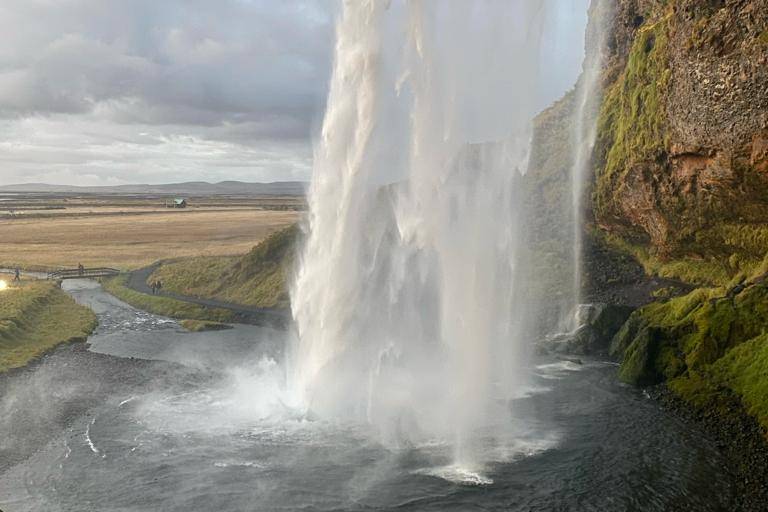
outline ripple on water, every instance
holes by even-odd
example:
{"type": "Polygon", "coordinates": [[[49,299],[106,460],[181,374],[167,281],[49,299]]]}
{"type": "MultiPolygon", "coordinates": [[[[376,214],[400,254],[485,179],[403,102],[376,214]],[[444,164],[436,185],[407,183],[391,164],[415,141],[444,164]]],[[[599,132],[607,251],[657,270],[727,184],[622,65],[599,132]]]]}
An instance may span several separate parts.
{"type": "Polygon", "coordinates": [[[94,417],[88,424],[84,433],[85,439],[91,451],[95,454],[104,457],[99,450],[92,441],[90,433],[91,427],[95,424],[96,418],[94,417]]]}
{"type": "Polygon", "coordinates": [[[242,461],[231,460],[227,461],[218,461],[213,463],[214,467],[221,468],[250,468],[263,469],[267,467],[267,465],[263,463],[255,461],[242,461]]]}

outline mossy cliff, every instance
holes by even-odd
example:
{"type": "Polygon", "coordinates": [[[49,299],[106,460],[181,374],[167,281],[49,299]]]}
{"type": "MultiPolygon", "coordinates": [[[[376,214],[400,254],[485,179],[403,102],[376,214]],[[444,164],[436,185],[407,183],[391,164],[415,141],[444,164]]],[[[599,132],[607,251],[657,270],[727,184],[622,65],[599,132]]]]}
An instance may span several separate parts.
{"type": "Polygon", "coordinates": [[[519,182],[524,191],[520,196],[525,203],[524,211],[528,214],[527,224],[531,227],[527,246],[530,250],[529,261],[533,278],[528,281],[527,299],[535,304],[532,310],[539,311],[540,321],[544,324],[564,315],[573,305],[563,288],[563,283],[573,282],[572,248],[573,244],[573,213],[571,207],[572,136],[570,128],[574,115],[575,91],[571,90],[560,100],[537,116],[534,123],[528,171],[519,182]]]}
{"type": "Polygon", "coordinates": [[[608,25],[611,33],[604,75],[604,99],[598,122],[598,136],[594,158],[596,172],[593,197],[594,221],[609,239],[632,252],[654,271],[700,284],[723,285],[737,276],[753,274],[766,257],[768,234],[768,46],[761,39],[768,28],[768,0],[621,0],[608,25]]]}
{"type": "Polygon", "coordinates": [[[621,360],[620,379],[638,385],[668,384],[669,389],[690,404],[717,413],[733,397],[768,430],[768,244],[768,43],[768,0],[619,0],[608,22],[609,38],[603,74],[603,100],[598,119],[598,133],[593,159],[595,173],[592,188],[591,215],[593,231],[603,243],[638,260],[647,274],[678,279],[700,288],[684,296],[649,304],[637,310],[614,338],[610,353],[621,360]]]}

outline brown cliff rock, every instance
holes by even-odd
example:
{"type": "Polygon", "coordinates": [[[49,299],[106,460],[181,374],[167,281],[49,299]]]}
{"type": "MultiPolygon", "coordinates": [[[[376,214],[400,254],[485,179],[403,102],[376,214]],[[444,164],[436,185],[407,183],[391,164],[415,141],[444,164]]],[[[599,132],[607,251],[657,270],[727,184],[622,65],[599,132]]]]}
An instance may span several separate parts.
{"type": "Polygon", "coordinates": [[[738,249],[739,242],[708,234],[706,251],[696,244],[704,232],[720,232],[723,224],[762,229],[768,222],[768,0],[621,0],[609,23],[610,36],[605,72],[605,93],[595,154],[596,174],[593,211],[597,225],[624,239],[645,246],[664,259],[686,256],[703,257],[705,252],[726,257],[738,249]]]}

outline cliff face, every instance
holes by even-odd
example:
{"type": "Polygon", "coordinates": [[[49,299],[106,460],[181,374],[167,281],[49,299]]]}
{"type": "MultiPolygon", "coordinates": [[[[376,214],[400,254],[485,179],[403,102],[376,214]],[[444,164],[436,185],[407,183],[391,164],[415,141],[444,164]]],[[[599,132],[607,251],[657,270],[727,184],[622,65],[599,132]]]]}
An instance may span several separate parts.
{"type": "Polygon", "coordinates": [[[625,381],[643,386],[665,382],[675,395],[712,416],[726,416],[732,399],[768,431],[768,375],[764,369],[768,356],[768,96],[768,0],[619,0],[608,22],[609,39],[604,69],[603,96],[598,123],[598,137],[593,157],[592,214],[596,230],[607,242],[638,257],[647,272],[707,286],[672,300],[661,300],[638,309],[614,338],[610,352],[622,362],[619,376],[625,381]]]}
{"type": "Polygon", "coordinates": [[[593,213],[596,224],[624,244],[639,250],[663,268],[665,262],[678,261],[678,266],[664,269],[670,277],[686,278],[704,284],[722,284],[740,273],[751,274],[763,261],[768,245],[768,68],[768,0],[620,0],[609,21],[608,56],[604,72],[604,98],[598,122],[598,137],[594,158],[596,173],[593,194],[593,213]]]}
{"type": "MultiPolygon", "coordinates": [[[[621,362],[620,379],[639,386],[664,383],[673,394],[706,416],[743,426],[741,413],[750,415],[768,433],[768,159],[768,0],[594,0],[587,37],[588,51],[595,51],[600,40],[596,27],[604,23],[606,34],[596,141],[592,159],[594,174],[587,186],[591,200],[587,202],[584,265],[586,289],[581,294],[587,299],[640,306],[613,339],[609,352],[621,362]],[[628,256],[634,257],[644,267],[640,270],[628,256]]],[[[535,284],[530,295],[543,298],[540,309],[546,325],[570,304],[562,291],[573,277],[569,249],[573,241],[573,215],[570,209],[570,179],[573,161],[572,128],[577,95],[572,92],[536,118],[529,171],[522,181],[531,230],[530,250],[535,284]]]]}

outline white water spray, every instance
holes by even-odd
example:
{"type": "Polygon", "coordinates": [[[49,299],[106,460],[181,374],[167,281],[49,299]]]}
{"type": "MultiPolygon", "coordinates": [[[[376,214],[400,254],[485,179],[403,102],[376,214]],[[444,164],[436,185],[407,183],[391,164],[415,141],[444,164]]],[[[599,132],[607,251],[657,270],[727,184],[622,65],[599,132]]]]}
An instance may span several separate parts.
{"type": "Polygon", "coordinates": [[[378,428],[384,441],[398,446],[436,439],[451,443],[461,464],[478,464],[480,445],[501,447],[510,399],[521,384],[526,342],[524,335],[530,314],[518,283],[525,272],[520,243],[523,217],[517,184],[526,165],[530,132],[541,83],[540,47],[555,2],[524,0],[512,2],[447,2],[437,1],[387,2],[347,1],[338,24],[333,78],[321,138],[316,149],[313,182],[310,192],[309,232],[292,295],[293,310],[300,338],[290,360],[289,380],[296,395],[315,416],[364,420],[378,428]]]}

